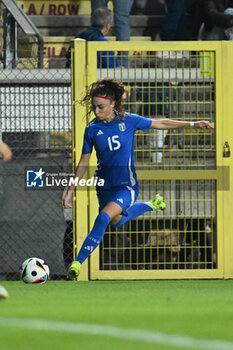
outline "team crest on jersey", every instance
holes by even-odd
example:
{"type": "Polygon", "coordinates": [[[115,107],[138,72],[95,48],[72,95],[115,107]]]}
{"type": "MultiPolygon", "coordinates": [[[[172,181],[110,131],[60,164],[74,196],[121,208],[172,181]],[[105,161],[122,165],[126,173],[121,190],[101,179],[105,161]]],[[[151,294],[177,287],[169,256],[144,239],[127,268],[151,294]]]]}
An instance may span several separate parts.
{"type": "Polygon", "coordinates": [[[119,126],[120,131],[125,131],[126,129],[125,123],[120,123],[119,126]]]}

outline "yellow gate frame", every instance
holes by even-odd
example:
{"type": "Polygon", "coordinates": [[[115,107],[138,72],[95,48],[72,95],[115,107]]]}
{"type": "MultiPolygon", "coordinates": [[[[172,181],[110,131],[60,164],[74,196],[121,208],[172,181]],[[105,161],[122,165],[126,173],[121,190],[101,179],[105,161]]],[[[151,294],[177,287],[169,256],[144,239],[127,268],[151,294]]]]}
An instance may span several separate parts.
{"type": "MultiPolygon", "coordinates": [[[[226,140],[233,148],[233,124],[231,120],[233,113],[233,105],[231,101],[233,94],[233,71],[231,65],[233,58],[233,48],[231,42],[113,42],[86,42],[76,39],[74,42],[72,72],[72,91],[73,135],[73,166],[77,165],[80,155],[84,130],[86,123],[85,108],[79,105],[78,101],[90,84],[98,79],[97,60],[97,51],[121,51],[201,51],[205,52],[210,51],[215,51],[216,68],[215,70],[216,90],[216,170],[196,170],[182,171],[178,170],[144,171],[137,171],[138,180],[147,179],[153,180],[162,179],[177,180],[196,180],[211,179],[216,180],[217,186],[216,194],[217,236],[217,254],[218,268],[210,270],[135,270],[107,271],[99,269],[99,249],[93,252],[90,259],[89,276],[90,280],[101,279],[121,280],[125,279],[173,279],[208,278],[233,278],[233,240],[231,230],[233,226],[233,216],[231,212],[233,207],[233,192],[231,187],[228,191],[223,190],[224,181],[227,181],[224,167],[232,169],[232,158],[223,158],[223,147],[226,140]]],[[[98,205],[95,191],[79,192],[74,197],[74,257],[84,239],[91,228],[98,213],[98,205]],[[89,206],[86,199],[89,198],[89,206]]],[[[79,280],[88,280],[88,269],[87,262],[85,262],[79,280]]],[[[90,166],[96,166],[96,158],[93,154],[90,161],[90,166]]],[[[230,171],[229,185],[233,184],[233,175],[230,171]]],[[[118,74],[126,74],[123,68],[118,68],[118,74]]]]}

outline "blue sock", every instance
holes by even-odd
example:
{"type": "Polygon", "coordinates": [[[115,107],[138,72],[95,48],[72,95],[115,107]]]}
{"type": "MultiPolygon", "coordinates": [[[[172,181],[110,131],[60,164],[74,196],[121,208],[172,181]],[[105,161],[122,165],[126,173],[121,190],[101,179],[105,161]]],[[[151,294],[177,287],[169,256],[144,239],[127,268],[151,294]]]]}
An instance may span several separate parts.
{"type": "Polygon", "coordinates": [[[76,261],[78,261],[82,264],[89,256],[95,249],[100,243],[102,240],[106,229],[111,219],[110,218],[108,214],[104,212],[101,212],[97,217],[94,224],[93,228],[84,241],[76,259],[76,261]]]}
{"type": "Polygon", "coordinates": [[[135,202],[127,211],[128,216],[122,216],[121,220],[117,223],[112,225],[110,225],[114,228],[118,227],[125,223],[126,222],[135,218],[139,216],[148,211],[152,211],[153,210],[149,202],[135,202]]]}

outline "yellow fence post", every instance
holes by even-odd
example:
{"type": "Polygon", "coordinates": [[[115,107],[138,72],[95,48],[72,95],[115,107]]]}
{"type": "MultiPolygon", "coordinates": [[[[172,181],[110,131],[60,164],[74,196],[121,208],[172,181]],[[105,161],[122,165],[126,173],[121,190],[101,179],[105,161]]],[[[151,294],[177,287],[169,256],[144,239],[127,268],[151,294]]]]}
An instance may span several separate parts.
{"type": "MultiPolygon", "coordinates": [[[[75,170],[81,155],[83,139],[82,134],[83,136],[86,125],[86,107],[79,104],[80,101],[86,88],[86,41],[79,39],[75,39],[73,42],[73,46],[71,55],[72,57],[72,124],[73,158],[73,171],[75,170]]],[[[73,194],[73,220],[74,242],[74,257],[76,259],[77,253],[87,234],[88,230],[88,197],[87,188],[85,187],[80,189],[76,188],[73,194]]],[[[85,261],[80,272],[79,280],[88,280],[88,261],[85,261]]]]}
{"type": "MultiPolygon", "coordinates": [[[[93,53],[90,46],[90,42],[86,42],[87,48],[87,84],[88,88],[91,84],[97,80],[97,56],[95,52],[93,55],[93,53]]],[[[95,192],[95,188],[90,188],[89,191],[89,213],[88,211],[89,217],[89,231],[90,231],[94,223],[94,221],[98,214],[98,202],[97,197],[95,192]]],[[[93,151],[89,164],[89,177],[93,176],[94,171],[96,167],[96,156],[94,148],[93,151]]],[[[95,260],[93,261],[99,261],[99,249],[96,249],[93,253],[89,259],[90,267],[90,275],[93,270],[98,269],[98,265],[97,267],[94,262],[94,264],[92,264],[93,259],[92,258],[93,254],[95,256],[95,260]]],[[[89,121],[93,118],[95,117],[92,114],[89,121]]]]}
{"type": "Polygon", "coordinates": [[[226,187],[223,193],[224,199],[223,217],[224,227],[224,278],[233,278],[233,234],[232,230],[233,226],[233,217],[232,213],[233,203],[233,174],[232,170],[233,166],[232,154],[233,150],[233,105],[232,101],[233,91],[233,72],[232,68],[233,54],[233,49],[232,42],[223,41],[222,46],[222,55],[223,59],[222,64],[222,90],[223,106],[221,119],[223,127],[223,140],[220,151],[222,153],[223,161],[223,166],[227,168],[230,172],[229,183],[224,184],[226,187]],[[231,148],[229,157],[223,157],[224,143],[227,141],[231,148]],[[228,185],[230,187],[227,189],[228,185]]]}

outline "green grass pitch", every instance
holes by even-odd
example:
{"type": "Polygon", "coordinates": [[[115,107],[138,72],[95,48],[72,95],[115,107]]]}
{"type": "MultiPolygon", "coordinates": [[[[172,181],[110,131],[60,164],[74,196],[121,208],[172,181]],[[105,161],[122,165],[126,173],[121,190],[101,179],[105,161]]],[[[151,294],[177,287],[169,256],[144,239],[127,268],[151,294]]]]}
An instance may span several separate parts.
{"type": "Polygon", "coordinates": [[[28,285],[21,282],[0,282],[8,290],[9,298],[5,300],[0,300],[0,350],[7,350],[118,350],[140,350],[138,349],[175,350],[190,349],[229,350],[233,349],[233,280],[188,280],[186,281],[99,281],[81,282],[49,281],[42,285],[28,285]],[[147,334],[155,334],[155,339],[150,341],[147,334]],[[32,323],[36,319],[40,325],[32,323]],[[82,328],[77,331],[76,324],[82,328]],[[142,340],[136,337],[142,334],[142,340]]]}

